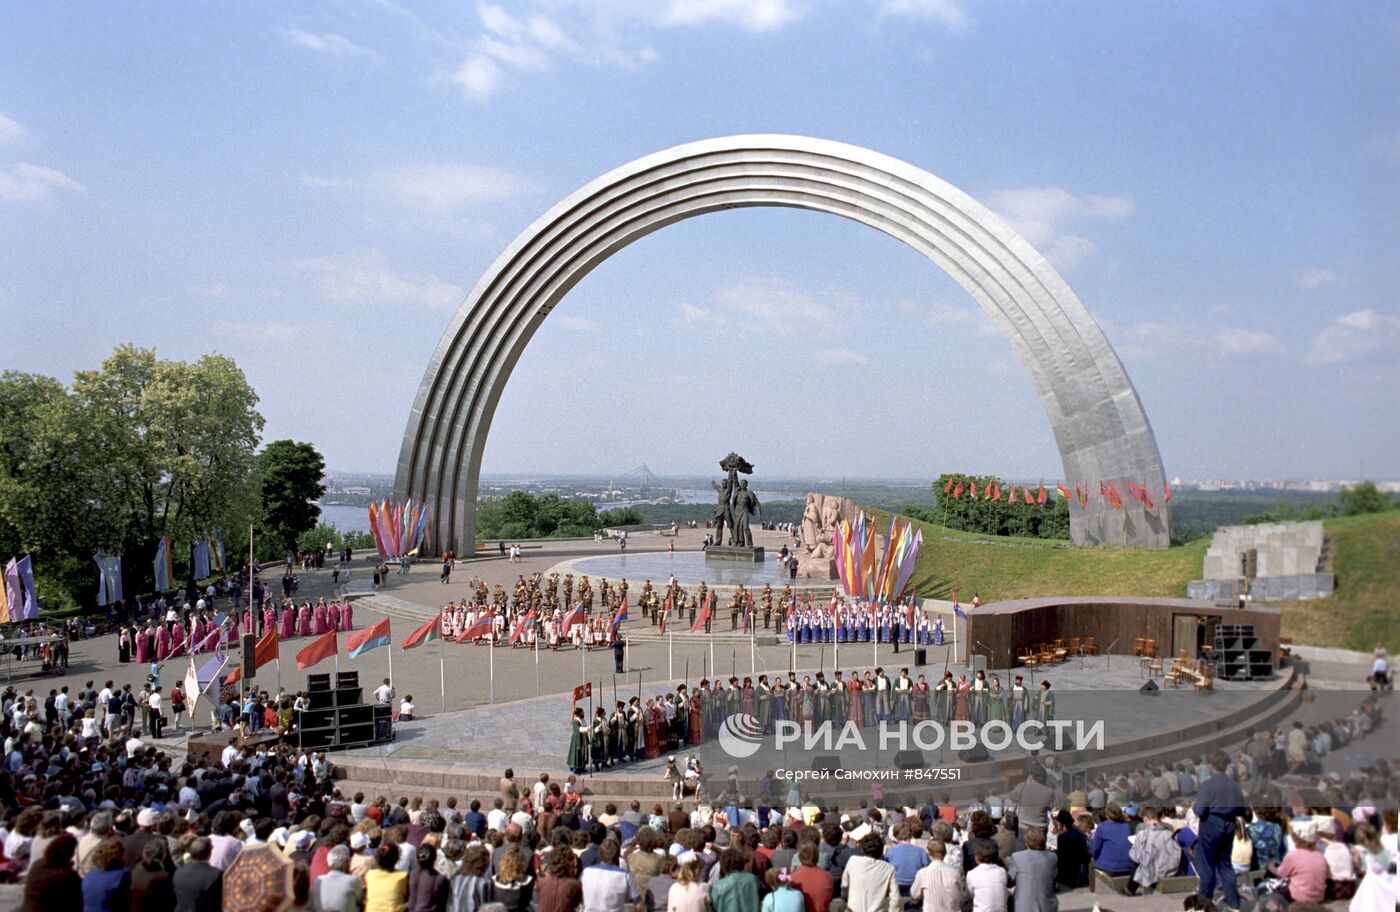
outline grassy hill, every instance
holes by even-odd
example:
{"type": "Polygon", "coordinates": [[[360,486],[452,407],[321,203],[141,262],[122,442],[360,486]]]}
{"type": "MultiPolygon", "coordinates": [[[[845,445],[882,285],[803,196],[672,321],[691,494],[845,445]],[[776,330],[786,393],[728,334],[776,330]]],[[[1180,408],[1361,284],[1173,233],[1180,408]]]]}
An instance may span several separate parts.
{"type": "MultiPolygon", "coordinates": [[[[924,541],[912,582],[921,596],[947,599],[955,584],[964,603],[979,593],[983,601],[1056,595],[1123,595],[1185,597],[1187,581],[1200,578],[1208,537],[1158,552],[1111,548],[1073,548],[1062,542],[976,535],[920,522],[924,541]]],[[[1337,576],[1337,594],[1328,599],[1283,604],[1283,634],[1296,642],[1369,651],[1379,642],[1385,642],[1393,653],[1400,649],[1400,512],[1325,520],[1333,571],[1337,576]]],[[[888,513],[873,511],[882,525],[888,525],[888,513]]]]}
{"type": "Polygon", "coordinates": [[[1384,643],[1393,654],[1400,650],[1400,512],[1391,512],[1325,520],[1325,527],[1330,546],[1331,570],[1336,574],[1336,591],[1331,599],[1283,603],[1282,633],[1298,642],[1370,652],[1377,643],[1384,643]]]}

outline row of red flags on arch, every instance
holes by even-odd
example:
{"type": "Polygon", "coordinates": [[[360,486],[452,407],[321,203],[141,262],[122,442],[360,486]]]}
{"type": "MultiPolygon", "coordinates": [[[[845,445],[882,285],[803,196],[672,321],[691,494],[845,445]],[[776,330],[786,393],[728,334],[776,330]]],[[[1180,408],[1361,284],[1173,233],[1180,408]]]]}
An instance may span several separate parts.
{"type": "MultiPolygon", "coordinates": [[[[1046,506],[1051,496],[1042,483],[1034,492],[1030,485],[1011,485],[1005,492],[997,480],[984,481],[980,491],[975,478],[950,477],[942,490],[957,500],[965,496],[998,502],[1003,500],[1012,504],[1022,502],[1029,505],[1046,506]]],[[[1055,487],[1058,494],[1072,504],[1077,502],[1081,509],[1087,508],[1092,489],[1089,482],[1076,483],[1072,491],[1061,481],[1055,487]]],[[[1124,483],[1130,497],[1144,504],[1147,509],[1155,509],[1156,505],[1149,490],[1144,486],[1129,482],[1124,483]]],[[[1121,509],[1124,500],[1113,482],[1105,481],[1099,483],[1099,494],[1115,509],[1121,509]]],[[[1162,499],[1164,503],[1172,501],[1172,492],[1168,482],[1163,480],[1162,499]]]]}

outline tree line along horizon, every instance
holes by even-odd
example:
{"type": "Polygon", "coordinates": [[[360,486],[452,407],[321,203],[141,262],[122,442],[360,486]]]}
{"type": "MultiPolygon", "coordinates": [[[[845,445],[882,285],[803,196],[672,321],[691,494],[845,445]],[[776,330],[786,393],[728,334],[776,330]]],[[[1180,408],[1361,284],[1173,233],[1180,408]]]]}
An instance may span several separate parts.
{"type": "MultiPolygon", "coordinates": [[[[120,553],[127,597],[153,590],[153,562],[160,539],[171,540],[176,581],[188,582],[192,567],[189,543],[222,529],[228,567],[240,567],[247,552],[247,529],[254,528],[254,549],[259,561],[277,561],[293,550],[374,547],[369,532],[343,531],[319,520],[325,473],[325,459],[312,444],[283,438],[259,446],[265,421],[257,408],[259,398],[233,359],[213,352],[190,362],[157,358],[156,350],[123,343],[94,370],[75,370],[71,386],[41,374],[5,370],[0,378],[0,446],[0,555],[32,555],[39,598],[49,613],[61,615],[94,605],[97,587],[95,552],[120,553]]],[[[478,539],[586,537],[605,527],[708,520],[714,509],[710,504],[641,504],[602,511],[591,501],[514,490],[504,496],[481,498],[477,515],[478,539]]],[[[1059,497],[1044,505],[941,496],[949,477],[975,477],[980,486],[993,476],[944,473],[931,483],[932,505],[871,503],[866,508],[892,509],[918,520],[976,534],[1068,540],[1068,503],[1059,497]]],[[[1348,487],[1333,499],[1278,498],[1267,509],[1239,515],[1243,502],[1214,524],[1323,518],[1397,509],[1397,499],[1367,482],[1348,487]]],[[[784,500],[764,505],[767,521],[798,522],[804,501],[784,500]]],[[[1191,510],[1190,497],[1176,511],[1191,510]]]]}

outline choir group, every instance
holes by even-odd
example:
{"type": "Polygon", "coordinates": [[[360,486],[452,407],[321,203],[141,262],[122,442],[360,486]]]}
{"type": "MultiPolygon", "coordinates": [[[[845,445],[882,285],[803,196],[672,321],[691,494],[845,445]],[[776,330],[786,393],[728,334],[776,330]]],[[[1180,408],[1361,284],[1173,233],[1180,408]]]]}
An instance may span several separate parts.
{"type": "Polygon", "coordinates": [[[134,660],[140,664],[159,662],[193,653],[213,652],[217,648],[234,649],[243,632],[261,634],[275,629],[280,640],[316,636],[333,630],[348,631],[353,629],[353,609],[350,603],[319,599],[314,605],[306,599],[299,606],[291,599],[284,599],[279,606],[267,599],[259,608],[246,607],[219,614],[202,598],[192,606],[188,603],[154,608],[157,619],[148,620],[145,625],[121,626],[118,637],[118,661],[124,663],[134,660]]]}

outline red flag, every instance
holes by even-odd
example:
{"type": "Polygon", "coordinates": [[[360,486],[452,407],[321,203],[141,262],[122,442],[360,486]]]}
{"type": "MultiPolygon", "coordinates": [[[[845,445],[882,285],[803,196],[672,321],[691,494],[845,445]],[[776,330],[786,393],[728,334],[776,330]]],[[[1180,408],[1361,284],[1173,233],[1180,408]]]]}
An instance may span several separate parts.
{"type": "Polygon", "coordinates": [[[1164,493],[1164,502],[1170,502],[1172,498],[1172,492],[1168,482],[1164,479],[1163,485],[1164,493]]]}
{"type": "Polygon", "coordinates": [[[1114,509],[1121,509],[1121,497],[1117,491],[1115,486],[1110,482],[1106,482],[1102,484],[1106,487],[1105,495],[1114,509]]]}
{"type": "Polygon", "coordinates": [[[1125,483],[1132,497],[1142,503],[1149,509],[1153,509],[1154,505],[1146,488],[1142,486],[1132,483],[1125,483]]]}
{"type": "Polygon", "coordinates": [[[1060,495],[1067,500],[1070,499],[1070,492],[1063,483],[1056,483],[1057,490],[1060,495]]]}
{"type": "Polygon", "coordinates": [[[994,483],[994,492],[992,498],[993,502],[999,502],[1002,498],[1002,493],[998,483],[994,483]]]}
{"type": "Polygon", "coordinates": [[[296,654],[296,662],[299,670],[305,670],[314,666],[325,659],[336,655],[338,650],[337,632],[332,630],[312,640],[309,644],[296,654]]]}
{"type": "Polygon", "coordinates": [[[983,494],[985,499],[991,499],[993,490],[993,483],[989,482],[984,484],[983,494]]]}
{"type": "Polygon", "coordinates": [[[1036,503],[1041,506],[1044,506],[1048,498],[1047,493],[1043,485],[1040,485],[1036,499],[1036,503]]]}
{"type": "Polygon", "coordinates": [[[964,490],[963,485],[960,480],[952,492],[954,498],[957,499],[961,497],[964,490]]]}
{"type": "Polygon", "coordinates": [[[703,632],[705,628],[705,624],[712,615],[715,598],[715,594],[711,592],[702,607],[690,632],[703,632]]]}
{"type": "Polygon", "coordinates": [[[1024,503],[1032,505],[1035,503],[1028,486],[1023,486],[1024,503]]]}
{"type": "Polygon", "coordinates": [[[456,638],[456,642],[460,643],[489,635],[492,630],[494,619],[493,615],[487,614],[463,630],[456,638]]]}
{"type": "Polygon", "coordinates": [[[346,641],[347,651],[351,658],[356,658],[358,652],[367,651],[368,648],[377,648],[377,645],[387,645],[390,638],[390,626],[389,619],[385,618],[379,622],[366,628],[353,632],[348,636],[346,641]],[[385,641],[376,645],[371,642],[377,640],[385,641]]]}
{"type": "Polygon", "coordinates": [[[970,480],[969,483],[970,486],[969,491],[969,496],[975,499],[978,495],[978,492],[976,486],[975,480],[970,480]]]}
{"type": "Polygon", "coordinates": [[[1007,499],[1008,504],[1016,504],[1016,485],[1013,484],[1010,489],[1007,499]]]}
{"type": "MultiPolygon", "coordinates": [[[[275,627],[269,627],[257,642],[255,648],[255,670],[279,658],[279,643],[275,627]]],[[[240,666],[234,669],[225,680],[225,684],[232,685],[242,679],[242,667],[240,666]]]]}
{"type": "Polygon", "coordinates": [[[945,485],[944,490],[943,488],[944,493],[949,493],[954,485],[954,480],[951,476],[945,485]]]}
{"type": "Polygon", "coordinates": [[[574,626],[586,623],[584,604],[581,600],[574,608],[566,614],[561,623],[561,636],[568,636],[574,626]]]}
{"type": "Polygon", "coordinates": [[[581,700],[592,696],[592,692],[591,681],[582,685],[576,686],[573,690],[573,701],[575,704],[581,700]]]}

